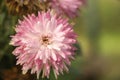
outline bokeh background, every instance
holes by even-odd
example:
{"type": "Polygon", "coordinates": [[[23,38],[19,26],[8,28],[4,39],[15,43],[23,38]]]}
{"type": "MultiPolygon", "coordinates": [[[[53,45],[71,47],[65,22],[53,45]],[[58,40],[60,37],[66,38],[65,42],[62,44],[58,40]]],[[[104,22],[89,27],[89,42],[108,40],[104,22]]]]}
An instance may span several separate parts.
{"type": "MultiPolygon", "coordinates": [[[[76,53],[75,60],[74,60],[69,68],[70,69],[69,73],[64,72],[64,75],[62,75],[58,76],[58,80],[120,80],[120,0],[87,0],[86,4],[81,8],[80,12],[80,16],[73,20],[74,23],[76,23],[74,28],[76,33],[78,34],[78,41],[79,45],[77,44],[78,49],[76,53]]],[[[28,74],[24,75],[21,74],[21,67],[15,65],[16,61],[15,56],[12,55],[12,50],[13,52],[14,47],[10,46],[9,43],[10,39],[10,35],[14,34],[14,29],[16,22],[17,24],[18,16],[14,16],[9,14],[5,5],[5,4],[4,0],[0,0],[0,80],[36,80],[36,76],[28,74]]],[[[39,80],[55,80],[55,79],[52,73],[50,75],[50,79],[42,78],[39,80]]]]}

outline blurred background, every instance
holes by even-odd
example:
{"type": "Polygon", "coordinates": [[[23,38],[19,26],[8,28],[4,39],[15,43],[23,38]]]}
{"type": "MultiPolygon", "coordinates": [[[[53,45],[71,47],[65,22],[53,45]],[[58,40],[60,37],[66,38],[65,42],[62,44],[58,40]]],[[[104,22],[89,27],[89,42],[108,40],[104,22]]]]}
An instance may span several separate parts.
{"type": "MultiPolygon", "coordinates": [[[[75,60],[74,60],[69,68],[70,69],[69,73],[64,73],[64,75],[62,75],[58,76],[58,80],[120,80],[120,0],[87,0],[87,3],[81,8],[80,15],[78,18],[72,21],[76,23],[74,28],[76,33],[78,34],[78,41],[79,45],[77,44],[78,49],[76,53],[75,60]]],[[[21,74],[21,68],[20,66],[16,66],[16,61],[15,56],[12,55],[12,50],[13,52],[14,47],[10,46],[9,43],[10,39],[10,35],[14,34],[14,29],[16,22],[17,24],[18,16],[14,16],[9,14],[5,5],[5,4],[4,0],[0,0],[0,37],[1,35],[0,42],[0,80],[36,80],[36,76],[28,74],[24,75],[21,74]]],[[[50,75],[50,79],[39,79],[42,80],[55,80],[55,79],[52,73],[50,75]]]]}

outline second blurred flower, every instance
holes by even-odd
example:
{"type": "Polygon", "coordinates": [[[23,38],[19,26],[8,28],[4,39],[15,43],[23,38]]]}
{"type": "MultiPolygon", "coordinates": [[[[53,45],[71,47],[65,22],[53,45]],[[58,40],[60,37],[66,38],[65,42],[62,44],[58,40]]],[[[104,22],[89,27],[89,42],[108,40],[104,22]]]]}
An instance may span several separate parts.
{"type": "Polygon", "coordinates": [[[50,0],[50,5],[52,9],[56,12],[61,15],[61,14],[64,15],[65,15],[71,18],[75,17],[78,13],[77,14],[79,7],[84,3],[82,2],[86,0],[50,0]]]}

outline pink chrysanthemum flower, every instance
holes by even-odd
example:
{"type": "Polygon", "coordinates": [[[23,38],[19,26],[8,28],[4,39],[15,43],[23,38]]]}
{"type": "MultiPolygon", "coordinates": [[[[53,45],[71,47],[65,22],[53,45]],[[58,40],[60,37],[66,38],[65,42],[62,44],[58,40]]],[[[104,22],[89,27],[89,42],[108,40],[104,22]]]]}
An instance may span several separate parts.
{"type": "Polygon", "coordinates": [[[75,17],[77,14],[79,7],[83,4],[83,0],[50,0],[50,4],[54,11],[58,13],[59,14],[64,14],[71,18],[75,17]]]}
{"type": "Polygon", "coordinates": [[[14,55],[17,56],[17,64],[19,64],[23,66],[22,70],[24,75],[29,69],[31,69],[31,73],[37,73],[37,77],[39,78],[39,74],[40,74],[42,70],[42,77],[48,77],[49,79],[49,76],[51,68],[52,68],[56,78],[59,73],[63,73],[64,70],[68,71],[67,65],[70,65],[70,60],[73,58],[75,47],[72,45],[76,43],[76,35],[73,30],[72,26],[68,23],[68,20],[64,19],[60,18],[62,17],[57,17],[54,15],[49,11],[45,13],[45,12],[40,13],[39,11],[38,16],[33,15],[35,14],[29,15],[27,16],[29,17],[24,17],[24,19],[23,21],[19,21],[19,23],[16,27],[15,29],[16,33],[13,37],[12,35],[12,39],[10,43],[11,45],[16,46],[16,48],[13,52],[14,55]]]}

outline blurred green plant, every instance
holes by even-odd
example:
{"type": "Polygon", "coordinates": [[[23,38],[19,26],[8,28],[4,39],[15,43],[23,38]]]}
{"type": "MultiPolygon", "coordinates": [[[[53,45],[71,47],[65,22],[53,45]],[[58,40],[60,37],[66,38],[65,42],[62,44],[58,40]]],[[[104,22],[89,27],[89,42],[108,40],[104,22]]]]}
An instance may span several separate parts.
{"type": "Polygon", "coordinates": [[[4,68],[4,65],[1,63],[1,60],[3,60],[3,57],[8,57],[8,59],[6,60],[8,64],[12,64],[11,65],[7,65],[6,67],[13,65],[13,61],[12,63],[13,57],[11,53],[13,49],[13,47],[9,46],[10,36],[10,35],[14,33],[14,30],[12,26],[14,26],[17,21],[17,17],[15,16],[10,16],[7,11],[5,6],[5,2],[2,0],[0,0],[0,37],[1,35],[0,42],[0,64],[1,64],[3,65],[0,65],[0,67],[3,66],[4,68]]]}

